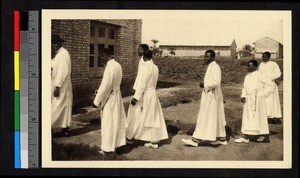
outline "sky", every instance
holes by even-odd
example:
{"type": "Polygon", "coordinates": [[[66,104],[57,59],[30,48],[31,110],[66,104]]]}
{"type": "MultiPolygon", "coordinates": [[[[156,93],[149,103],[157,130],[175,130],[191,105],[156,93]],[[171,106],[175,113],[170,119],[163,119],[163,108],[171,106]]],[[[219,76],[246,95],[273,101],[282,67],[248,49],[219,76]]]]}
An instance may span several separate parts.
{"type": "Polygon", "coordinates": [[[150,40],[155,39],[159,41],[156,45],[163,44],[216,44],[231,43],[234,38],[239,49],[248,44],[254,47],[254,42],[267,36],[283,44],[283,20],[279,19],[240,19],[236,20],[228,19],[180,19],[151,19],[147,18],[142,20],[142,43],[146,43],[151,46],[154,44],[150,40]]]}

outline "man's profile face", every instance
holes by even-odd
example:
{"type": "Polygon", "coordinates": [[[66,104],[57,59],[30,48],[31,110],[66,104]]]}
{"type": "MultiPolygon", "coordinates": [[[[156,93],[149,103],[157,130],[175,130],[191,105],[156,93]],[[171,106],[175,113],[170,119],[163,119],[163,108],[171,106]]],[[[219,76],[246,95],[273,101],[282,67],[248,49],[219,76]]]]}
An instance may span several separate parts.
{"type": "Polygon", "coordinates": [[[267,54],[263,54],[262,57],[263,62],[268,62],[270,59],[267,54]]]}
{"type": "Polygon", "coordinates": [[[59,49],[60,49],[61,45],[60,43],[52,43],[51,46],[51,52],[53,56],[54,54],[54,57],[59,49]]]}
{"type": "Polygon", "coordinates": [[[52,43],[51,46],[51,58],[54,58],[57,52],[61,46],[60,44],[56,43],[52,43]]]}
{"type": "Polygon", "coordinates": [[[139,47],[138,50],[138,54],[139,56],[143,56],[144,50],[142,47],[139,47]]]}
{"type": "Polygon", "coordinates": [[[210,52],[209,52],[205,53],[205,55],[204,60],[206,64],[209,64],[213,59],[213,57],[212,57],[210,52]]]}
{"type": "Polygon", "coordinates": [[[107,53],[103,52],[101,55],[101,57],[103,65],[107,65],[106,64],[108,61],[108,57],[107,53]]]}
{"type": "Polygon", "coordinates": [[[248,66],[247,70],[248,72],[252,72],[256,71],[257,67],[251,62],[249,64],[248,62],[247,68],[248,66]]]}

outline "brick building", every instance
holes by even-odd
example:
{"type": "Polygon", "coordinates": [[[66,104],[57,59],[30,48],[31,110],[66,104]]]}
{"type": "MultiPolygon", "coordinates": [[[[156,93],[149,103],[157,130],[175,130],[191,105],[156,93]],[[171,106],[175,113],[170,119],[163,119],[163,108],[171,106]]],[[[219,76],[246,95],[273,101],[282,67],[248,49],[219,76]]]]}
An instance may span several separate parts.
{"type": "Polygon", "coordinates": [[[104,72],[103,60],[101,59],[101,55],[103,48],[108,48],[113,51],[114,58],[120,63],[123,69],[123,80],[134,78],[136,74],[138,61],[138,47],[141,42],[141,36],[142,20],[130,20],[52,20],[52,34],[59,34],[65,41],[63,45],[70,53],[72,66],[71,76],[74,96],[74,108],[79,108],[84,106],[91,105],[93,98],[93,91],[98,89],[100,83],[104,72]]]}
{"type": "Polygon", "coordinates": [[[283,59],[283,45],[277,41],[268,37],[265,37],[253,43],[255,46],[255,58],[259,58],[260,59],[262,58],[262,54],[267,51],[271,53],[271,59],[283,59]]]}

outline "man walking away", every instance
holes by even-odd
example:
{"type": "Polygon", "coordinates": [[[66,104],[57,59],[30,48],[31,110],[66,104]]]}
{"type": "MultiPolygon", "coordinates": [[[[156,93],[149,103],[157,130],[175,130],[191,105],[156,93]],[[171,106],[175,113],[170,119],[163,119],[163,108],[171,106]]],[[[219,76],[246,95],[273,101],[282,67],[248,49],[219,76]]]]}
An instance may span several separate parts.
{"type": "Polygon", "coordinates": [[[65,41],[58,35],[53,35],[51,39],[51,52],[52,56],[51,65],[52,69],[51,76],[52,81],[51,82],[52,89],[51,96],[51,107],[52,125],[52,129],[59,128],[63,128],[59,134],[59,135],[68,136],[70,135],[69,129],[72,119],[72,108],[73,96],[71,78],[71,65],[70,56],[68,52],[62,45],[65,41]]]}

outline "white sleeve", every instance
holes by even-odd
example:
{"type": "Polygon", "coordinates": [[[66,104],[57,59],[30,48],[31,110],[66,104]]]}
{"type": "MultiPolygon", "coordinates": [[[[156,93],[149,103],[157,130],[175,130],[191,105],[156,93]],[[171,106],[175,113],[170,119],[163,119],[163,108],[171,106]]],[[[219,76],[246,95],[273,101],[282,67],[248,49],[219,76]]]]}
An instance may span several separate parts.
{"type": "Polygon", "coordinates": [[[278,78],[281,76],[281,72],[279,67],[277,63],[274,62],[272,66],[272,70],[273,72],[269,74],[267,74],[270,79],[273,80],[277,79],[278,78]]]}
{"type": "Polygon", "coordinates": [[[205,81],[204,86],[205,90],[210,90],[215,88],[220,85],[221,81],[221,70],[219,66],[217,65],[213,65],[210,71],[211,73],[209,79],[210,80],[205,81]]]}
{"type": "Polygon", "coordinates": [[[259,75],[259,79],[264,85],[264,94],[262,94],[266,97],[267,97],[272,93],[274,92],[275,87],[275,83],[273,82],[268,78],[264,75],[259,75]]]}
{"type": "Polygon", "coordinates": [[[144,64],[141,68],[140,74],[138,75],[139,79],[137,80],[139,80],[134,96],[135,99],[140,100],[144,92],[148,81],[149,73],[150,72],[147,66],[145,65],[144,64]]]}
{"type": "Polygon", "coordinates": [[[104,98],[105,100],[105,96],[107,96],[110,91],[112,84],[113,77],[111,71],[112,70],[108,67],[106,67],[104,73],[103,78],[100,85],[96,96],[94,100],[94,104],[97,106],[99,106],[101,102],[102,102],[104,98]]]}
{"type": "Polygon", "coordinates": [[[68,62],[69,54],[67,53],[65,53],[62,51],[58,53],[55,60],[57,60],[57,66],[56,64],[57,70],[56,68],[57,74],[55,80],[54,78],[54,83],[56,87],[61,87],[65,81],[68,75],[69,71],[68,72],[69,66],[68,62]]]}

